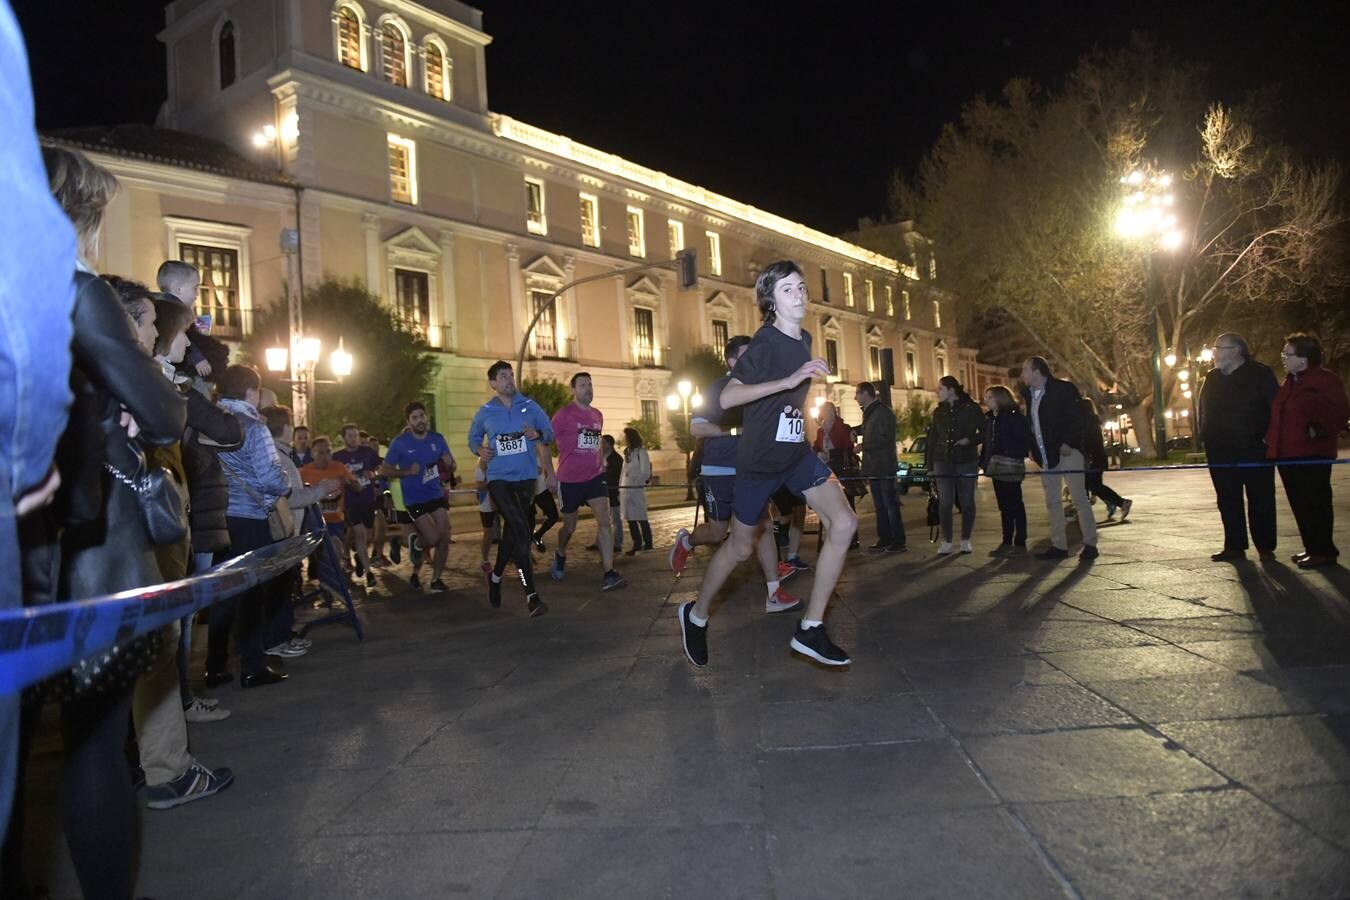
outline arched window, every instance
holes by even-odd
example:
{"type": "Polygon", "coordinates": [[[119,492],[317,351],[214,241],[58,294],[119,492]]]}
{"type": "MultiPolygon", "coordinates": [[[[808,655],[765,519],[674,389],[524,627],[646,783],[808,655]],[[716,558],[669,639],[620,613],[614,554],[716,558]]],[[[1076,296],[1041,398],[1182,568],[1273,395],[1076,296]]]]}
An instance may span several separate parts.
{"type": "Polygon", "coordinates": [[[383,75],[388,82],[404,87],[408,86],[408,75],[406,39],[401,29],[394,22],[385,22],[380,29],[380,39],[383,75]]]}
{"type": "Polygon", "coordinates": [[[217,46],[219,70],[219,85],[222,90],[235,82],[237,71],[235,26],[232,21],[227,21],[221,26],[217,40],[217,46]]]}
{"type": "Polygon", "coordinates": [[[442,44],[434,38],[429,38],[425,46],[424,55],[425,89],[428,94],[438,99],[448,101],[453,97],[452,75],[452,64],[442,44]]]}
{"type": "Polygon", "coordinates": [[[359,70],[364,69],[362,49],[362,22],[357,12],[349,6],[344,5],[336,12],[336,37],[338,61],[342,64],[359,70]]]}

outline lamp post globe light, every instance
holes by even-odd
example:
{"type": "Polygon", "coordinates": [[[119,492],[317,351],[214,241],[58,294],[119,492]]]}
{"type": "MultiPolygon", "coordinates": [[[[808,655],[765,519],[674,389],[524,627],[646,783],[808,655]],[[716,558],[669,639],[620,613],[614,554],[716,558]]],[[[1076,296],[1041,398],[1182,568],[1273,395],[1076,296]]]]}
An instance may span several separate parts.
{"type": "Polygon", "coordinates": [[[330,354],[329,363],[335,379],[331,380],[316,379],[313,374],[322,354],[321,339],[312,336],[295,339],[292,351],[282,346],[273,346],[265,349],[264,354],[268,371],[275,373],[286,372],[292,355],[295,362],[293,377],[279,379],[293,386],[295,411],[293,418],[296,425],[313,423],[315,408],[315,386],[319,384],[335,384],[351,374],[354,366],[354,357],[345,350],[343,339],[339,337],[339,347],[330,354]]]}
{"type": "Polygon", "coordinates": [[[1120,178],[1123,194],[1115,222],[1115,231],[1124,239],[1141,244],[1145,251],[1146,285],[1152,310],[1154,412],[1156,452],[1159,458],[1166,458],[1166,417],[1164,411],[1162,380],[1162,366],[1165,360],[1170,369],[1176,362],[1175,352],[1169,351],[1164,361],[1160,335],[1160,289],[1153,257],[1160,251],[1175,251],[1183,245],[1186,236],[1180,225],[1175,209],[1175,196],[1171,189],[1172,177],[1164,170],[1146,167],[1133,170],[1120,178]]]}
{"type": "MultiPolygon", "coordinates": [[[[692,448],[691,421],[691,407],[701,406],[702,398],[690,380],[682,379],[676,385],[676,393],[666,395],[667,408],[673,412],[682,410],[686,434],[686,448],[692,448]]],[[[685,449],[686,501],[695,500],[693,485],[688,475],[692,449],[685,449]]]]}

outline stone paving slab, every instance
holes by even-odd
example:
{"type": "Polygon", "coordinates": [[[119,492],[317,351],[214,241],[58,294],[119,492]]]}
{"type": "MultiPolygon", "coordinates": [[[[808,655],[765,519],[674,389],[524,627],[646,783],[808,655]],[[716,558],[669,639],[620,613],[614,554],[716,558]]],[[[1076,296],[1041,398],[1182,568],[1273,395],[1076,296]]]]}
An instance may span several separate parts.
{"type": "MultiPolygon", "coordinates": [[[[848,671],[823,671],[787,651],[795,617],[764,614],[762,577],[748,566],[719,598],[710,635],[712,664],[696,670],[682,656],[675,606],[694,597],[708,555],[700,549],[679,581],[665,571],[665,551],[619,558],[629,589],[599,594],[597,557],[575,548],[563,583],[540,579],[549,614],[529,620],[514,583],[501,610],[489,609],[476,567],[476,535],[458,536],[446,595],[407,592],[407,566],[380,573],[377,592],[355,591],[368,632],[365,643],[340,626],[317,629],[312,653],[287,662],[290,681],[261,691],[215,690],[232,718],[191,728],[192,751],[206,764],[232,766],[237,783],[220,796],[167,812],[142,812],[139,896],[166,898],[573,897],[1306,897],[1348,896],[1350,877],[1350,575],[1340,569],[1303,572],[1283,562],[1210,563],[1218,522],[1205,472],[1176,474],[1112,473],[1107,481],[1137,502],[1130,522],[1101,528],[1102,558],[1092,565],[987,558],[998,521],[988,484],[977,487],[976,554],[940,559],[926,540],[921,496],[905,504],[911,552],[880,556],[852,553],[828,620],[832,636],[855,656],[848,671]]],[[[27,869],[60,900],[77,894],[53,814],[59,747],[49,710],[33,756],[27,869]]],[[[1340,543],[1350,545],[1350,469],[1336,469],[1340,543]]],[[[1045,546],[1046,523],[1038,486],[1026,483],[1033,549],[1045,546]]],[[[689,521],[684,510],[652,513],[659,537],[689,521]]],[[[1280,500],[1280,554],[1297,545],[1292,521],[1280,500]]],[[[785,586],[806,597],[815,577],[807,572],[785,586]]],[[[866,501],[862,506],[864,545],[874,534],[866,501]]]]}

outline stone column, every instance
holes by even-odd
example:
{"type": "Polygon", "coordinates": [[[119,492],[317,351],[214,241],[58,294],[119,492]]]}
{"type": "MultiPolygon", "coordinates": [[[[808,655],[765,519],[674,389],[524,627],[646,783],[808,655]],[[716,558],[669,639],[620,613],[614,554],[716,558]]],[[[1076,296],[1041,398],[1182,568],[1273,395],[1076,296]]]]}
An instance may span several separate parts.
{"type": "Polygon", "coordinates": [[[366,278],[367,289],[373,294],[383,295],[383,288],[381,274],[381,267],[379,233],[380,220],[377,215],[370,213],[364,213],[361,219],[365,250],[366,278]]]}
{"type": "Polygon", "coordinates": [[[459,321],[456,290],[455,245],[455,233],[448,229],[442,229],[439,235],[440,258],[441,306],[440,318],[442,326],[440,348],[449,351],[457,351],[459,346],[459,321]]]}
{"type": "MultiPolygon", "coordinates": [[[[520,249],[516,243],[507,243],[505,247],[508,269],[509,300],[511,321],[511,338],[509,351],[503,358],[514,359],[529,322],[529,317],[526,312],[523,281],[520,263],[520,249]]],[[[517,379],[523,379],[523,373],[516,373],[517,379]]]]}

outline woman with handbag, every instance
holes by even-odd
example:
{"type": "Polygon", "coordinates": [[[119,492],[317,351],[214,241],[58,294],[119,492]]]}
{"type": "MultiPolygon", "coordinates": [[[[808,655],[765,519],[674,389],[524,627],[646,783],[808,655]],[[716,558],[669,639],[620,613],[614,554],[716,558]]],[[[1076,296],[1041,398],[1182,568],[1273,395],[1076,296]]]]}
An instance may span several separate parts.
{"type": "Polygon", "coordinates": [[[1029,426],[1010,389],[1003,385],[994,385],[987,389],[983,399],[989,411],[986,417],[982,461],[985,474],[991,477],[1002,522],[1002,542],[988,554],[992,557],[1014,557],[1026,555],[1027,516],[1022,494],[1022,485],[1025,475],[1025,461],[1030,450],[1031,434],[1029,426]]]}
{"type": "Polygon", "coordinates": [[[648,518],[646,492],[645,487],[651,478],[652,472],[650,458],[641,435],[635,428],[626,427],[623,432],[625,442],[624,459],[621,477],[622,494],[621,498],[623,517],[627,521],[632,543],[628,556],[633,556],[640,550],[653,550],[652,530],[648,518]]]}
{"type": "Polygon", "coordinates": [[[937,551],[942,556],[953,552],[953,504],[959,505],[962,522],[960,552],[966,554],[972,553],[971,536],[975,519],[975,491],[980,453],[979,446],[983,439],[983,417],[979,408],[954,376],[945,376],[939,380],[937,389],[938,405],[934,411],[927,444],[929,471],[933,474],[938,496],[943,540],[937,551]]]}
{"type": "MultiPolygon", "coordinates": [[[[75,399],[56,454],[62,481],[56,502],[39,517],[27,516],[23,549],[25,602],[30,604],[96,596],[153,585],[160,581],[146,517],[135,489],[146,478],[140,445],[162,445],[178,440],[184,430],[185,404],[138,343],[115,292],[91,270],[90,261],[97,258],[102,213],[118,187],[115,178],[76,152],[48,146],[42,151],[52,193],[76,229],[79,253],[75,278],[71,386],[75,399]]],[[[20,760],[36,726],[43,700],[60,700],[64,756],[60,792],[60,818],[83,896],[129,898],[134,884],[135,801],[123,749],[134,681],[156,655],[159,635],[156,631],[80,662],[75,667],[26,691],[25,728],[20,760]]],[[[21,816],[15,815],[7,838],[0,896],[23,896],[21,816]]],[[[22,812],[22,797],[16,792],[15,810],[22,812]]]]}
{"type": "MultiPolygon", "coordinates": [[[[230,537],[232,557],[261,548],[289,536],[294,524],[287,503],[277,503],[291,492],[291,482],[279,462],[271,434],[256,408],[261,394],[261,380],[255,368],[231,364],[218,380],[219,406],[240,418],[246,431],[242,447],[217,454],[230,486],[226,520],[230,537]]],[[[208,632],[207,683],[221,684],[228,680],[226,666],[230,632],[233,625],[240,653],[240,684],[244,689],[283,682],[287,675],[269,666],[264,652],[265,610],[269,586],[264,583],[238,596],[234,615],[230,615],[229,602],[214,605],[208,632]]]]}

